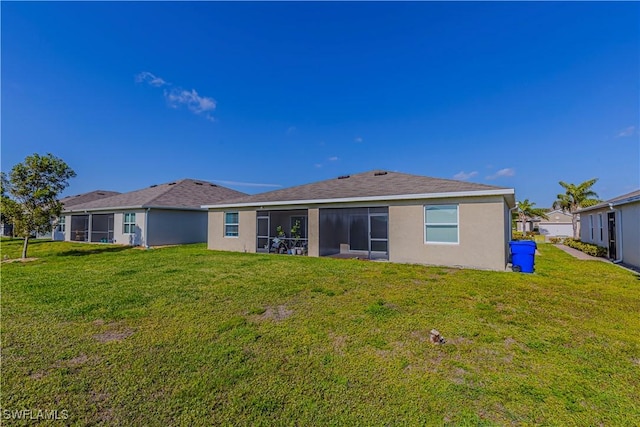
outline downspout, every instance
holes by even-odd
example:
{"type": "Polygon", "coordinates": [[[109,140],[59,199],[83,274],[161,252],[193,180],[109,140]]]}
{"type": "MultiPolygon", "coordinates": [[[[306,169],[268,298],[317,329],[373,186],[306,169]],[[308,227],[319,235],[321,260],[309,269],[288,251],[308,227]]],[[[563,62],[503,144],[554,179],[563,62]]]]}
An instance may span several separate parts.
{"type": "MultiPolygon", "coordinates": [[[[518,209],[520,203],[516,201],[515,203],[515,207],[510,209],[509,210],[508,220],[509,222],[509,239],[507,240],[511,241],[512,239],[512,234],[513,230],[512,229],[512,225],[511,225],[513,220],[512,217],[512,212],[518,209]]],[[[525,224],[523,222],[523,234],[525,229],[525,224]]]]}
{"type": "Polygon", "coordinates": [[[148,228],[149,216],[149,212],[151,208],[146,208],[145,214],[145,218],[144,237],[144,243],[145,249],[149,249],[148,238],[148,228]]]}
{"type": "MultiPolygon", "coordinates": [[[[511,250],[509,242],[512,240],[512,232],[513,234],[512,223],[513,219],[512,216],[512,212],[518,209],[519,204],[516,200],[514,208],[509,209],[508,212],[508,231],[509,237],[506,250],[507,250],[507,266],[511,261],[511,250]]],[[[525,228],[523,223],[523,230],[525,228]]]]}
{"type": "Polygon", "coordinates": [[[83,212],[87,215],[88,215],[87,234],[85,242],[91,242],[92,224],[92,214],[86,210],[83,212]]]}

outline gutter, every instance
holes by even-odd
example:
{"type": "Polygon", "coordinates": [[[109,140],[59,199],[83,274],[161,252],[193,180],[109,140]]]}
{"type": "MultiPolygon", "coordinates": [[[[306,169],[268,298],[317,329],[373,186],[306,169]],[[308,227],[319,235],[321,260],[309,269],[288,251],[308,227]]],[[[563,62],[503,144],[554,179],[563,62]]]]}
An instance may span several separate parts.
{"type": "Polygon", "coordinates": [[[153,209],[176,210],[198,211],[202,211],[206,210],[202,207],[184,207],[162,206],[153,206],[140,205],[136,206],[121,206],[109,207],[87,208],[83,208],[77,209],[71,208],[63,210],[62,213],[84,213],[104,211],[133,210],[131,209],[153,209]]]}
{"type": "Polygon", "coordinates": [[[578,210],[577,213],[585,212],[593,210],[601,209],[609,207],[609,208],[635,202],[640,201],[640,196],[636,196],[624,199],[613,202],[605,202],[578,210]]]}

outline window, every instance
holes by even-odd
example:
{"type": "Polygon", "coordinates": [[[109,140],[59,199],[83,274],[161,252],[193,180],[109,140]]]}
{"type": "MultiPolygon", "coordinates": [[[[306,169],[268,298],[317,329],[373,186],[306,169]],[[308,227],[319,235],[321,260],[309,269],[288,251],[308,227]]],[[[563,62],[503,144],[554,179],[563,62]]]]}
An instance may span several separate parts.
{"type": "Polygon", "coordinates": [[[126,213],[124,214],[123,227],[123,233],[134,234],[135,232],[135,213],[126,213]]]}
{"type": "Polygon", "coordinates": [[[66,230],[66,218],[65,216],[61,216],[58,221],[57,231],[60,232],[64,233],[66,230]]]}
{"type": "Polygon", "coordinates": [[[224,223],[224,232],[225,237],[238,237],[239,233],[239,212],[225,212],[224,223]]]}
{"type": "Polygon", "coordinates": [[[459,243],[458,214],[458,205],[429,205],[425,207],[425,243],[459,243]]]}
{"type": "Polygon", "coordinates": [[[590,234],[590,238],[592,242],[594,239],[594,226],[593,215],[589,215],[589,220],[590,234]]]}
{"type": "Polygon", "coordinates": [[[603,238],[603,216],[600,212],[600,214],[598,214],[598,221],[599,229],[600,239],[601,243],[604,239],[603,238]]]}

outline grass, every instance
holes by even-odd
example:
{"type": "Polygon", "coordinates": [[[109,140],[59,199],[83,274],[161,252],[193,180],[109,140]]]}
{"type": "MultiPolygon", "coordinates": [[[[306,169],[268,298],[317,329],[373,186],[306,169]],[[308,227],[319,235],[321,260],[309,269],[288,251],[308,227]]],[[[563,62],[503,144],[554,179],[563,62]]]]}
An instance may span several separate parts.
{"type": "MultiPolygon", "coordinates": [[[[216,252],[197,245],[147,250],[109,246],[36,241],[29,248],[35,262],[2,264],[2,346],[1,405],[3,410],[67,410],[70,425],[463,425],[640,425],[640,279],[629,272],[604,262],[576,260],[551,245],[540,245],[534,275],[347,260],[216,252]],[[427,338],[434,327],[447,339],[445,345],[432,345],[427,338]]],[[[21,241],[2,241],[2,256],[19,257],[21,241]]]]}

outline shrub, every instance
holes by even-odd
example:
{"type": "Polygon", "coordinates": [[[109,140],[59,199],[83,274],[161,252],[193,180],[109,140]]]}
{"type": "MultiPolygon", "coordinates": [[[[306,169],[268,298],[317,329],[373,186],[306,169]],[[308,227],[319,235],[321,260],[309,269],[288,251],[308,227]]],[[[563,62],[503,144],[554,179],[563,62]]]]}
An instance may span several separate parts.
{"type": "Polygon", "coordinates": [[[534,233],[530,232],[522,233],[524,232],[517,231],[513,231],[512,234],[512,240],[534,240],[534,233]]]}
{"type": "Polygon", "coordinates": [[[589,255],[599,257],[605,257],[607,254],[607,249],[608,248],[588,243],[581,242],[580,240],[569,238],[565,238],[563,243],[568,246],[581,251],[589,255]]]}
{"type": "Polygon", "coordinates": [[[567,238],[563,237],[552,237],[549,239],[550,243],[555,244],[563,243],[563,241],[567,238]]]}

